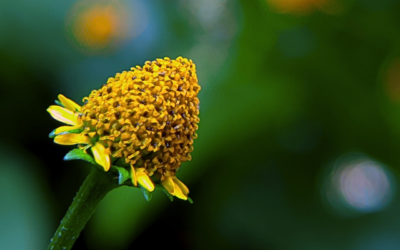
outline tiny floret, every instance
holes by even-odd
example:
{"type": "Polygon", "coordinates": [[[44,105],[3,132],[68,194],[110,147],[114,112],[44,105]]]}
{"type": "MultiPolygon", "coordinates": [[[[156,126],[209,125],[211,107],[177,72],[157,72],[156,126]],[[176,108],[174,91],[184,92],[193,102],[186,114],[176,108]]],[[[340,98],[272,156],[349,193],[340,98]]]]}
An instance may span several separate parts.
{"type": "Polygon", "coordinates": [[[137,66],[111,77],[99,90],[93,90],[89,96],[84,98],[82,106],[59,94],[59,105],[50,106],[48,111],[53,118],[68,125],[57,128],[51,134],[56,143],[64,145],[77,145],[85,151],[90,148],[94,161],[107,171],[113,166],[123,166],[129,171],[132,185],[139,185],[151,193],[155,188],[155,184],[161,184],[162,188],[170,194],[184,200],[188,199],[189,189],[175,176],[182,163],[192,159],[190,154],[193,150],[193,140],[197,138],[197,132],[199,120],[199,100],[197,96],[201,88],[198,84],[195,64],[190,60],[180,57],[175,60],[167,58],[146,62],[143,67],[137,66]]]}

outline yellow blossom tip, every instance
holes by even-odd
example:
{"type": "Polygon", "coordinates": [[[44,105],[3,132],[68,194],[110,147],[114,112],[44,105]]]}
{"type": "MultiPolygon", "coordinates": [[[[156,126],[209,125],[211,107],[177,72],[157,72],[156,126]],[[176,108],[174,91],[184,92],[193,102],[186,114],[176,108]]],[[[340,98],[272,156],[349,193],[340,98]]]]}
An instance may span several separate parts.
{"type": "Polygon", "coordinates": [[[179,180],[176,176],[173,176],[172,178],[176,186],[178,186],[181,190],[184,195],[187,196],[189,192],[189,190],[186,185],[179,180]]]}
{"type": "Polygon", "coordinates": [[[51,105],[47,110],[53,118],[57,120],[66,124],[73,125],[77,125],[78,123],[78,114],[70,110],[60,106],[56,105],[51,105]]]}
{"type": "Polygon", "coordinates": [[[166,191],[172,195],[174,195],[175,185],[171,177],[167,176],[169,177],[165,177],[165,178],[162,182],[161,180],[161,184],[165,189],[166,191]]]}
{"type": "Polygon", "coordinates": [[[78,111],[78,113],[81,109],[81,105],[80,107],[78,104],[71,100],[65,97],[64,95],[60,94],[59,93],[58,97],[60,101],[64,106],[66,108],[72,111],[78,111]]]}
{"type": "Polygon", "coordinates": [[[135,168],[131,165],[131,176],[132,184],[135,186],[137,186],[137,179],[136,172],[135,168]]]}
{"type": "Polygon", "coordinates": [[[64,134],[58,135],[54,138],[54,142],[58,144],[65,145],[87,144],[90,142],[89,136],[88,138],[87,136],[80,134],[76,134],[70,133],[72,134],[64,134]]]}
{"type": "Polygon", "coordinates": [[[168,176],[162,181],[161,182],[162,186],[166,189],[167,192],[181,199],[186,200],[188,199],[187,195],[189,192],[188,188],[178,179],[174,176],[168,176]]]}
{"type": "Polygon", "coordinates": [[[64,126],[58,127],[58,128],[54,130],[54,134],[57,135],[61,134],[62,133],[77,129],[81,128],[81,125],[77,125],[73,126],[64,126]]]}
{"type": "Polygon", "coordinates": [[[110,155],[105,152],[106,150],[104,146],[100,143],[96,143],[91,149],[94,156],[95,161],[101,166],[102,166],[105,171],[108,171],[110,168],[111,164],[110,159],[110,155]]]}
{"type": "Polygon", "coordinates": [[[173,195],[179,198],[179,199],[186,200],[187,200],[187,196],[183,193],[179,186],[175,185],[175,187],[173,195]]]}
{"type": "Polygon", "coordinates": [[[144,168],[141,168],[136,170],[136,174],[137,180],[140,185],[145,188],[150,192],[154,191],[155,186],[149,177],[144,171],[144,168]]]}

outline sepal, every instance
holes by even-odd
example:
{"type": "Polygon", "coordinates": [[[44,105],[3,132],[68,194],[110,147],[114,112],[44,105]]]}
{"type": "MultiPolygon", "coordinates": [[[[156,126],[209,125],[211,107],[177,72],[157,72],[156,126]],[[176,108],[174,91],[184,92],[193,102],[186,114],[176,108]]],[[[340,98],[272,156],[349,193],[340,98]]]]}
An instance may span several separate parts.
{"type": "Polygon", "coordinates": [[[149,192],[146,188],[142,187],[139,183],[140,189],[141,189],[144,196],[147,201],[150,201],[152,198],[152,192],[149,192]]]}
{"type": "Polygon", "coordinates": [[[130,177],[130,174],[128,170],[122,167],[118,167],[113,165],[112,168],[116,169],[116,170],[118,173],[118,181],[119,185],[121,185],[125,183],[130,177]]]}
{"type": "Polygon", "coordinates": [[[55,129],[49,134],[49,138],[54,138],[56,135],[55,131],[57,130],[55,129]]]}
{"type": "Polygon", "coordinates": [[[83,152],[83,150],[79,149],[73,149],[65,155],[64,159],[65,161],[72,160],[83,160],[88,162],[94,165],[98,165],[93,158],[89,155],[83,152]]]}
{"type": "Polygon", "coordinates": [[[55,103],[60,106],[63,107],[65,106],[58,100],[55,100],[55,103]]]}

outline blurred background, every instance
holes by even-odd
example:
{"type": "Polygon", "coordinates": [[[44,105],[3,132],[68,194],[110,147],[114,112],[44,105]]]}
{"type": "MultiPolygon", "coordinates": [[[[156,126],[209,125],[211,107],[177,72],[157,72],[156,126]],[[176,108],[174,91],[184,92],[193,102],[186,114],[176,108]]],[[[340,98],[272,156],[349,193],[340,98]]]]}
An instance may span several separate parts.
{"type": "Polygon", "coordinates": [[[35,250],[45,249],[91,166],[81,161],[63,162],[63,157],[72,147],[55,145],[47,135],[60,124],[45,111],[61,93],[81,104],[82,99],[116,73],[156,58],[184,56],[195,61],[200,85],[201,120],[192,161],[184,163],[178,176],[189,187],[194,204],[175,199],[173,203],[159,190],[150,202],[145,201],[139,189],[125,187],[114,190],[103,200],[73,249],[122,250],[170,246],[176,249],[361,250],[385,250],[400,249],[400,199],[398,191],[400,168],[400,0],[245,0],[239,1],[217,0],[178,0],[174,1],[116,0],[109,1],[89,0],[52,1],[46,0],[0,1],[0,104],[1,108],[0,163],[0,249],[35,250]]]}

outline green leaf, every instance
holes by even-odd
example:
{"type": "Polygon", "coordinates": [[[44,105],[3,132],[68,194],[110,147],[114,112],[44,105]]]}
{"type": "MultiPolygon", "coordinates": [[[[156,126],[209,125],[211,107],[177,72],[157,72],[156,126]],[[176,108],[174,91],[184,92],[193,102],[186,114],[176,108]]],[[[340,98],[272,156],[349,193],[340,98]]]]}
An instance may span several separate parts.
{"type": "Polygon", "coordinates": [[[188,199],[187,199],[190,204],[193,204],[193,201],[189,196],[188,199]]]}
{"type": "Polygon", "coordinates": [[[152,199],[152,192],[150,192],[145,188],[139,185],[146,200],[149,201],[152,199]]]}
{"type": "Polygon", "coordinates": [[[65,106],[58,100],[55,100],[55,103],[60,106],[63,107],[65,106]]]}
{"type": "Polygon", "coordinates": [[[118,171],[118,179],[119,185],[121,185],[130,178],[130,174],[128,170],[122,167],[112,166],[113,167],[118,171]]]}
{"type": "Polygon", "coordinates": [[[98,165],[93,158],[89,155],[83,152],[83,150],[79,149],[73,149],[65,155],[64,160],[68,161],[69,160],[82,160],[86,161],[95,165],[98,165]]]}

